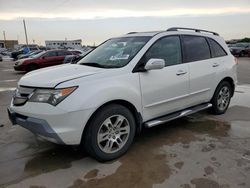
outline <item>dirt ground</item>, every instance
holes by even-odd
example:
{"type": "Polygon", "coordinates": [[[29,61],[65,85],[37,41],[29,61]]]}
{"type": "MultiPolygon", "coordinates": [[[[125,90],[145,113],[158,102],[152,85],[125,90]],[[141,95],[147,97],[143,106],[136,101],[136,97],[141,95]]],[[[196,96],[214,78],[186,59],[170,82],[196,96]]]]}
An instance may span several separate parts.
{"type": "Polygon", "coordinates": [[[239,84],[226,114],[219,116],[214,116],[205,111],[149,129],[145,129],[136,139],[129,151],[119,159],[105,163],[99,163],[73,147],[56,145],[39,139],[25,129],[19,126],[11,126],[7,116],[6,108],[9,104],[18,80],[23,74],[12,71],[13,61],[0,62],[0,187],[19,187],[42,188],[46,187],[59,188],[69,187],[73,188],[84,187],[108,188],[113,187],[121,188],[136,187],[148,188],[152,187],[187,188],[250,188],[250,58],[240,58],[238,69],[239,84]]]}

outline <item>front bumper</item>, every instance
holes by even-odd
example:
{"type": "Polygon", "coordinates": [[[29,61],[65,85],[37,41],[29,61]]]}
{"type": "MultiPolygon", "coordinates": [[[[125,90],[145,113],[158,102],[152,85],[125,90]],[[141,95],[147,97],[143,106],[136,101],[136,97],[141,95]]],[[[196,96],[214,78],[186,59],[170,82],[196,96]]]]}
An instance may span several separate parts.
{"type": "Polygon", "coordinates": [[[29,130],[35,134],[36,134],[43,137],[48,138],[48,140],[59,144],[65,144],[62,140],[54,131],[50,126],[46,120],[30,117],[19,114],[12,111],[8,108],[8,112],[9,118],[13,125],[17,124],[29,130]]]}
{"type": "Polygon", "coordinates": [[[8,110],[9,112],[9,118],[13,124],[17,124],[25,128],[47,140],[50,141],[61,144],[72,145],[79,145],[81,142],[82,134],[85,126],[88,120],[95,109],[87,109],[72,111],[68,111],[68,107],[63,105],[61,103],[56,107],[46,103],[26,102],[24,105],[18,106],[13,105],[13,99],[8,110]]]}
{"type": "Polygon", "coordinates": [[[25,71],[25,67],[22,65],[14,65],[14,70],[19,71],[25,71]]]}

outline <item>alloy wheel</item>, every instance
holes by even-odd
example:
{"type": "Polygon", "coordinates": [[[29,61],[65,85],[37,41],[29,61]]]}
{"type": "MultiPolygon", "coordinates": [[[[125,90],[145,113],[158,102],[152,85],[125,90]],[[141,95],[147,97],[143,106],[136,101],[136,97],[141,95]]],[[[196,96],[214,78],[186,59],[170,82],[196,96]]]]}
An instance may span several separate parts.
{"type": "Polygon", "coordinates": [[[118,151],[125,145],[128,140],[130,133],[130,126],[128,121],[124,116],[120,115],[113,115],[105,120],[100,127],[98,131],[97,138],[98,147],[105,153],[114,153],[118,151]]]}

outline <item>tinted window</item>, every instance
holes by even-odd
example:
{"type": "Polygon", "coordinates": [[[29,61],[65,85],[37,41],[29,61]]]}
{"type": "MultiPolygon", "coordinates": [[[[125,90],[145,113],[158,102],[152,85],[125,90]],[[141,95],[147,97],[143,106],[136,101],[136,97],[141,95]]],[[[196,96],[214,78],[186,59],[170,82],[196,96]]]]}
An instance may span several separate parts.
{"type": "Polygon", "coordinates": [[[57,54],[58,52],[58,56],[62,56],[71,55],[71,53],[66,51],[58,51],[57,54]]]}
{"type": "Polygon", "coordinates": [[[210,58],[210,51],[209,46],[205,38],[204,37],[194,36],[183,36],[182,40],[184,49],[184,61],[187,62],[197,61],[206,59],[210,58]]]}
{"type": "Polygon", "coordinates": [[[219,57],[227,55],[227,53],[225,51],[217,42],[212,39],[210,39],[208,38],[209,43],[211,48],[212,56],[213,57],[219,57]]]}
{"type": "Polygon", "coordinates": [[[182,63],[181,62],[181,49],[180,40],[178,36],[170,36],[161,39],[154,43],[146,53],[142,59],[143,63],[145,64],[149,59],[153,58],[164,59],[165,61],[165,65],[168,66],[178,64],[182,63]]]}
{"type": "Polygon", "coordinates": [[[57,56],[57,53],[54,51],[49,51],[51,52],[47,52],[44,56],[45,57],[52,57],[57,56]]]}

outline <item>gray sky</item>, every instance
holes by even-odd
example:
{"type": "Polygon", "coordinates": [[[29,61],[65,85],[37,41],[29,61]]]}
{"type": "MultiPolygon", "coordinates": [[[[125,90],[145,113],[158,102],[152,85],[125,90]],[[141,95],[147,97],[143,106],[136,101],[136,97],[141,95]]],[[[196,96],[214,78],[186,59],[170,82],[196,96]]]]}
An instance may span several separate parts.
{"type": "MultiPolygon", "coordinates": [[[[195,27],[212,30],[220,33],[225,39],[246,37],[250,37],[250,0],[211,0],[207,1],[195,0],[137,0],[121,0],[66,0],[0,0],[0,30],[5,30],[7,39],[19,39],[19,43],[24,43],[24,34],[23,30],[22,19],[25,18],[30,42],[34,39],[39,44],[44,44],[44,40],[80,39],[81,38],[84,44],[97,44],[110,37],[120,35],[127,32],[132,31],[163,30],[173,26],[195,27]]],[[[4,38],[0,34],[0,39],[4,38]]]]}

